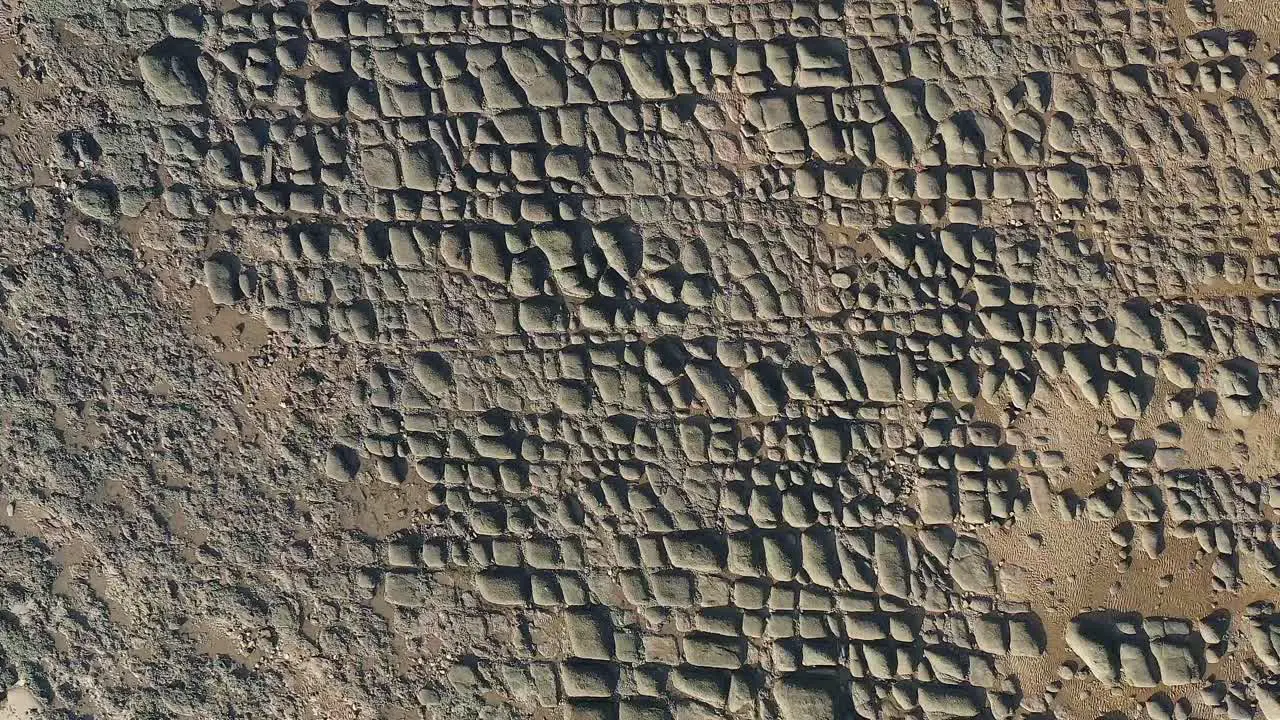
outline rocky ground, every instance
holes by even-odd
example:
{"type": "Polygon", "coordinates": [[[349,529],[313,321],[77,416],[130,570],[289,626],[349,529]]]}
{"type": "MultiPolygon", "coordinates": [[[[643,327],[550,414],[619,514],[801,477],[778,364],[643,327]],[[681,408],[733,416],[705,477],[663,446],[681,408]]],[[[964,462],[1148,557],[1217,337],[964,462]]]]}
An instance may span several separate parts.
{"type": "Polygon", "coordinates": [[[334,718],[543,720],[1280,719],[1280,19],[1273,0],[972,0],[587,3],[409,0],[155,4],[150,0],[0,1],[0,692],[0,718],[334,718]]]}

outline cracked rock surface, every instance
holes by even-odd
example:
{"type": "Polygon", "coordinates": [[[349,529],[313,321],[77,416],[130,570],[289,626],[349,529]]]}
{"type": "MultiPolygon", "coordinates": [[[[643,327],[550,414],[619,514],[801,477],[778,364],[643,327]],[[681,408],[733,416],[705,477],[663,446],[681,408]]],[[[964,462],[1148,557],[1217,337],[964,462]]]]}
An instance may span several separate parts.
{"type": "Polygon", "coordinates": [[[733,2],[298,0],[20,0],[0,8],[0,567],[0,717],[582,720],[1193,720],[1280,720],[1280,6],[1267,0],[798,0],[733,2]]]}

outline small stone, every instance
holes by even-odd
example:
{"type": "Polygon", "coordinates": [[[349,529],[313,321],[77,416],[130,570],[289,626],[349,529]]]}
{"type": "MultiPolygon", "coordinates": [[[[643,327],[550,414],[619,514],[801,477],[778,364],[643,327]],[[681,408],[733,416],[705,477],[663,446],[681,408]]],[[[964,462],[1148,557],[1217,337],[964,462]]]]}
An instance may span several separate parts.
{"type": "Polygon", "coordinates": [[[106,221],[116,214],[119,203],[113,186],[102,184],[82,186],[75,191],[72,200],[77,209],[85,215],[98,220],[106,221]]]}
{"type": "Polygon", "coordinates": [[[224,305],[234,304],[244,297],[240,284],[241,266],[239,259],[229,252],[222,251],[216,253],[204,262],[204,272],[205,284],[211,299],[215,304],[224,305]]]}

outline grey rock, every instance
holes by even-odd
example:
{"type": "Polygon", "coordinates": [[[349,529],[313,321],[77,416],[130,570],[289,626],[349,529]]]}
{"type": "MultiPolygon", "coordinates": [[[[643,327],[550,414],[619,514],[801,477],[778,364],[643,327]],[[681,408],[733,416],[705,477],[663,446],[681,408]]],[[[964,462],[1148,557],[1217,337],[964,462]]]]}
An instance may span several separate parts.
{"type": "Polygon", "coordinates": [[[241,276],[241,264],[239,258],[228,252],[222,251],[212,255],[204,262],[204,283],[211,299],[215,304],[224,305],[234,304],[245,297],[242,287],[241,276]]]}
{"type": "Polygon", "coordinates": [[[206,81],[199,67],[200,46],[193,42],[185,40],[166,40],[152,46],[138,58],[140,73],[148,89],[158,102],[167,106],[181,106],[198,105],[204,102],[207,91],[206,81]]]}
{"type": "Polygon", "coordinates": [[[834,720],[837,716],[837,689],[835,678],[821,676],[791,675],[778,680],[773,689],[773,695],[780,713],[780,720],[834,720]]]}

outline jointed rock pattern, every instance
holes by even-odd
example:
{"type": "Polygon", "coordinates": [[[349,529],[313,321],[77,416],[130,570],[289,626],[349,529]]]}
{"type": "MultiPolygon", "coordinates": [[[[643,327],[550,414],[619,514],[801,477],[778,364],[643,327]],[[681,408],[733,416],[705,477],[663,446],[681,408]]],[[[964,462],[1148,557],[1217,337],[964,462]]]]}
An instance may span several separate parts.
{"type": "Polygon", "coordinates": [[[1280,720],[1280,544],[1276,398],[1280,387],[1280,33],[1205,2],[982,0],[588,3],[418,1],[64,4],[29,2],[2,25],[0,95],[0,202],[6,217],[0,287],[7,509],[0,544],[15,577],[0,584],[0,662],[14,718],[25,701],[62,717],[554,718],[604,720],[1191,717],[1280,720]]]}

